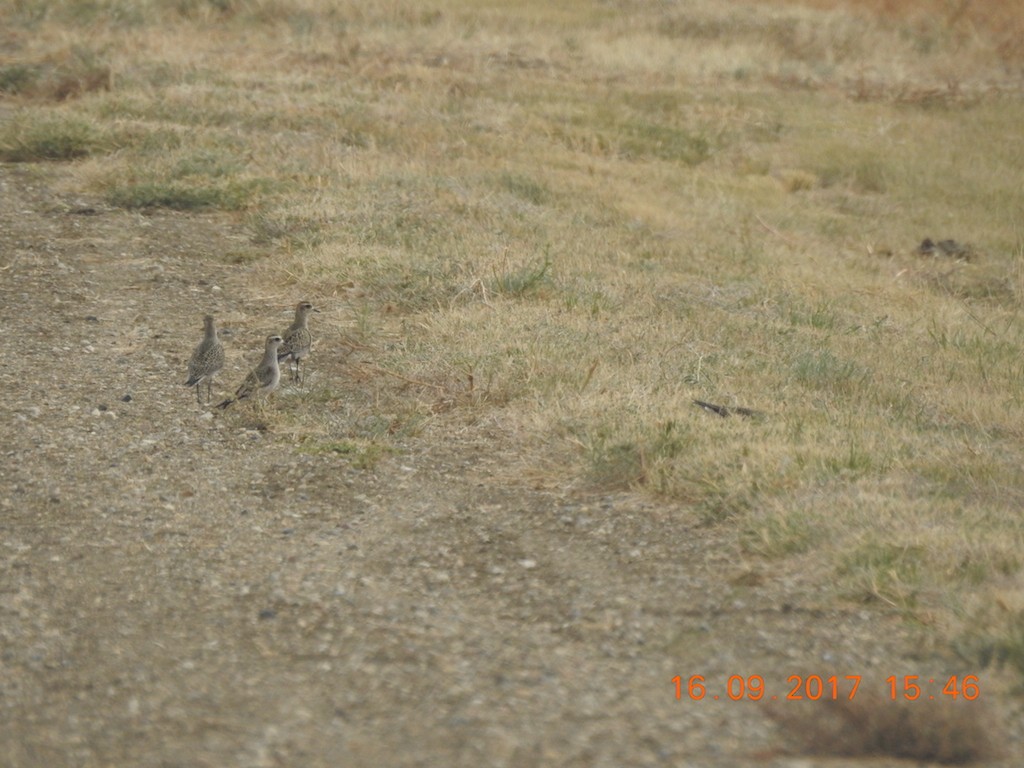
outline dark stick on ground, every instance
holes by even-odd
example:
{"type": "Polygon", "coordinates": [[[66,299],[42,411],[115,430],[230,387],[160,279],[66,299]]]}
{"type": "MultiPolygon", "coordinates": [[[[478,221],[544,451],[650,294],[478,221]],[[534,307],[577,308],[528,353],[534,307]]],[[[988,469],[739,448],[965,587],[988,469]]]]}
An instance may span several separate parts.
{"type": "Polygon", "coordinates": [[[693,400],[694,404],[705,410],[716,414],[724,418],[733,415],[737,415],[749,418],[755,418],[764,416],[763,412],[743,407],[718,405],[698,400],[693,400]]]}

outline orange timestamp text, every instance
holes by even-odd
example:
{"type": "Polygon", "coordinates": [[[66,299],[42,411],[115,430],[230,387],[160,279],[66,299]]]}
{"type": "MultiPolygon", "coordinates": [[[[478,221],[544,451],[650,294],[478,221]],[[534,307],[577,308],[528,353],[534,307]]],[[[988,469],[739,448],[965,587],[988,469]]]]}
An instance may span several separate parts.
{"type": "MultiPolygon", "coordinates": [[[[678,675],[672,678],[676,700],[700,701],[707,699],[736,701],[785,700],[789,701],[810,700],[853,700],[861,689],[862,675],[791,675],[786,678],[786,686],[774,695],[767,689],[763,675],[730,675],[720,687],[708,682],[702,674],[685,677],[678,675]]],[[[890,676],[885,679],[887,693],[890,699],[912,701],[921,699],[932,700],[937,698],[977,700],[981,693],[978,676],[969,675],[952,675],[945,679],[915,675],[890,676]]]]}

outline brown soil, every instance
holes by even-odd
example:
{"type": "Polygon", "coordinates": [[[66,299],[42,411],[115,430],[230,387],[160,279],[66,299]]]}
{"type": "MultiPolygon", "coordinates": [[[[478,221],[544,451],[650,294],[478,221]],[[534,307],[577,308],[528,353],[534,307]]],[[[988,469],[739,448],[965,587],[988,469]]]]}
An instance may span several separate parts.
{"type": "MultiPolygon", "coordinates": [[[[61,167],[0,166],[0,324],[10,352],[0,372],[3,441],[0,465],[0,764],[7,766],[427,766],[864,765],[864,761],[787,757],[828,707],[817,701],[772,717],[762,705],[727,700],[728,677],[762,675],[769,694],[784,699],[789,675],[863,675],[860,696],[889,707],[884,680],[888,675],[970,673],[919,640],[904,619],[885,607],[837,603],[828,585],[776,563],[743,558],[730,530],[701,526],[687,507],[631,494],[601,494],[570,485],[528,483],[507,470],[521,449],[495,418],[467,424],[441,418],[368,469],[358,468],[344,454],[310,452],[291,431],[245,407],[212,418],[181,383],[206,310],[234,329],[222,390],[241,379],[268,332],[286,327],[293,297],[275,288],[272,310],[256,294],[264,277],[252,265],[228,265],[222,254],[254,250],[239,223],[229,216],[123,212],[56,193],[61,167]],[[672,677],[699,674],[708,682],[705,700],[675,699],[672,677]]],[[[324,409],[335,422],[372,417],[375,404],[338,350],[346,314],[322,300],[307,393],[282,390],[266,410],[324,409]],[[339,394],[316,401],[327,380],[339,394]]],[[[993,720],[1009,718],[1010,701],[989,700],[993,720]]],[[[927,723],[932,705],[923,701],[902,710],[927,723]]],[[[1024,744],[1018,726],[1005,737],[1010,755],[1024,744]]],[[[964,706],[964,723],[983,728],[964,706]]],[[[372,349],[355,353],[372,364],[372,349]]]]}

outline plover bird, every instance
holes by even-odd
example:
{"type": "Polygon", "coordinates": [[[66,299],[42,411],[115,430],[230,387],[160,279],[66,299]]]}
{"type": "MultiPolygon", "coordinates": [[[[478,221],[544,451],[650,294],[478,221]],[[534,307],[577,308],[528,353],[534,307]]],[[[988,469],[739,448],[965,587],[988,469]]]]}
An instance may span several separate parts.
{"type": "Polygon", "coordinates": [[[292,379],[301,383],[300,366],[300,361],[309,355],[311,347],[311,336],[308,326],[308,316],[310,312],[319,312],[310,302],[304,301],[297,304],[294,323],[283,333],[283,342],[278,353],[279,363],[287,360],[294,361],[294,367],[292,371],[292,379]]]}
{"type": "Polygon", "coordinates": [[[278,387],[280,380],[280,370],[278,364],[278,350],[283,341],[282,337],[276,335],[267,337],[264,355],[258,365],[251,371],[243,382],[238,388],[233,398],[229,398],[219,403],[216,407],[224,409],[234,402],[268,394],[278,387]]]}
{"type": "Polygon", "coordinates": [[[196,388],[197,403],[202,404],[200,389],[200,384],[205,381],[207,385],[207,403],[212,395],[212,384],[214,376],[224,367],[224,348],[218,337],[218,333],[213,315],[205,315],[204,320],[204,338],[195,348],[188,364],[188,378],[184,386],[196,388]]]}

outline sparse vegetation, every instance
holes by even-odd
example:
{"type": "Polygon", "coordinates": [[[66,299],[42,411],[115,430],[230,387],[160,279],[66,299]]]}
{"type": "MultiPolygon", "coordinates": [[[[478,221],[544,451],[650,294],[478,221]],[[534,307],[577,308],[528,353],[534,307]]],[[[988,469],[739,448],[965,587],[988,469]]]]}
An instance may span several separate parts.
{"type": "Polygon", "coordinates": [[[102,151],[111,144],[105,136],[103,130],[92,121],[78,116],[44,112],[38,113],[31,112],[20,115],[13,119],[0,123],[0,160],[11,162],[56,161],[79,159],[102,151]]]}
{"type": "Polygon", "coordinates": [[[357,440],[343,440],[315,444],[304,446],[304,450],[313,453],[328,453],[343,456],[349,460],[353,466],[361,470],[371,469],[383,458],[392,454],[393,450],[383,443],[373,441],[357,440]]]}
{"type": "MultiPolygon", "coordinates": [[[[984,668],[993,668],[1002,673],[1014,674],[1015,688],[1018,694],[1024,693],[1024,609],[1017,605],[1009,604],[999,595],[995,604],[973,612],[963,622],[964,629],[953,641],[953,646],[966,662],[984,668]]],[[[1011,569],[1016,572],[1018,566],[1011,569]]]]}
{"type": "MultiPolygon", "coordinates": [[[[673,503],[782,575],[822,574],[835,603],[884,607],[915,623],[927,612],[936,644],[1024,673],[1020,615],[965,634],[957,628],[968,606],[1024,572],[1024,524],[1024,287],[1023,29],[1010,2],[945,4],[903,2],[731,3],[572,3],[240,1],[49,3],[26,0],[0,10],[8,40],[0,67],[0,161],[69,161],[65,185],[120,207],[241,211],[257,261],[251,277],[317,297],[351,290],[374,373],[366,407],[388,414],[387,428],[368,433],[326,407],[304,451],[341,455],[363,470],[392,455],[393,435],[444,442],[447,431],[493,420],[522,442],[519,471],[611,492],[636,490],[673,503]],[[978,259],[960,262],[915,251],[924,237],[969,242],[978,259]],[[693,397],[765,411],[760,420],[722,419],[692,406],[693,397]],[[130,27],[133,45],[117,45],[130,27]]],[[[973,721],[935,750],[890,750],[891,732],[933,733],[909,714],[839,708],[839,721],[863,725],[865,751],[958,763],[986,753],[973,721]]],[[[278,417],[299,433],[307,426],[287,412],[278,417]]]]}
{"type": "Polygon", "coordinates": [[[930,700],[895,701],[879,697],[864,696],[850,701],[841,699],[774,706],[769,710],[781,727],[794,752],[815,755],[862,757],[892,757],[949,765],[970,765],[1006,756],[1002,747],[1006,736],[979,701],[930,700]]]}
{"type": "Polygon", "coordinates": [[[243,209],[250,199],[254,188],[259,185],[232,183],[221,185],[194,185],[180,182],[152,183],[143,182],[116,186],[108,192],[107,198],[112,204],[127,208],[142,208],[161,207],[178,210],[195,210],[207,208],[219,208],[225,210],[234,210],[243,209]]]}

